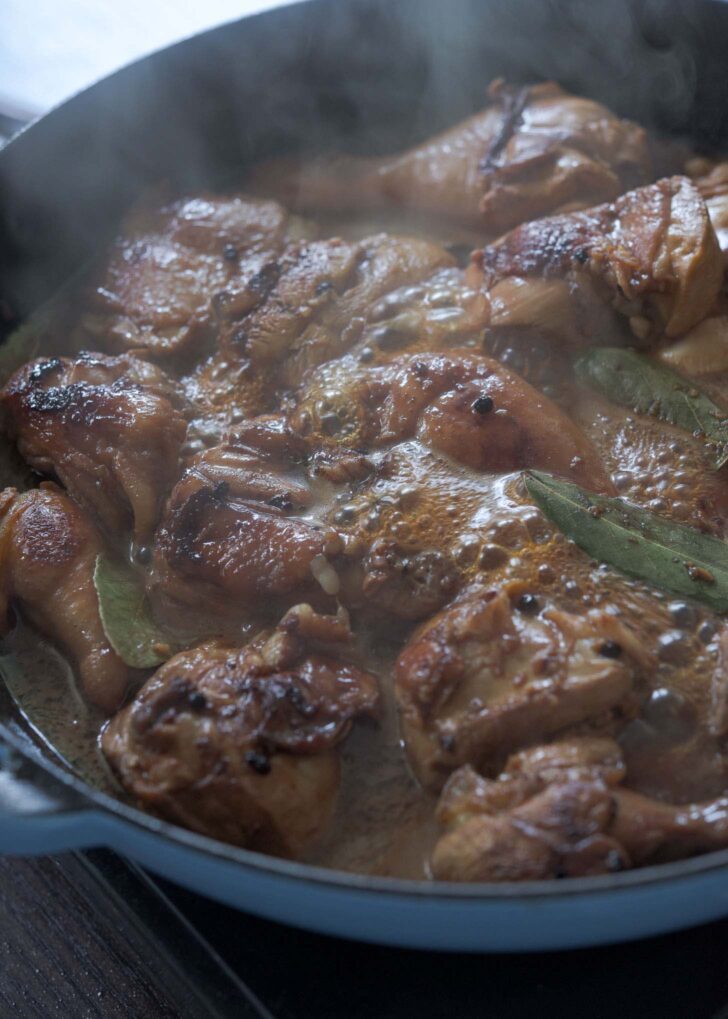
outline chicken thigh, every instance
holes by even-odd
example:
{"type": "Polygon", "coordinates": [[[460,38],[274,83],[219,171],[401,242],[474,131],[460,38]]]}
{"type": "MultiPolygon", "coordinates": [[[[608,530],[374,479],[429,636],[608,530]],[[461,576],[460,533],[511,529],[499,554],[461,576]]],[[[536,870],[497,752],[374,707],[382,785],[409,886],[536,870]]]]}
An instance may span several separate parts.
{"type": "Polygon", "coordinates": [[[201,195],[158,204],[157,194],[139,202],[127,215],[107,259],[97,269],[80,294],[83,311],[77,322],[74,338],[78,345],[116,352],[144,349],[157,359],[184,354],[195,358],[205,351],[213,335],[211,298],[247,270],[250,261],[256,266],[280,252],[296,227],[279,203],[240,196],[201,195]]]}
{"type": "Polygon", "coordinates": [[[292,610],[272,633],[240,648],[219,642],[209,642],[175,656],[157,671],[131,703],[118,714],[102,734],[102,749],[123,785],[146,807],[173,821],[214,838],[281,855],[296,856],[323,830],[331,816],[339,786],[338,744],[345,738],[355,717],[376,712],[379,693],[376,679],[352,664],[316,649],[319,641],[345,652],[348,632],[337,620],[320,619],[305,605],[292,610]]]}
{"type": "Polygon", "coordinates": [[[35,470],[56,477],[110,535],[117,539],[132,529],[138,544],[149,540],[156,525],[161,506],[177,476],[180,453],[187,429],[185,403],[173,381],[156,367],[128,353],[115,357],[84,353],[75,358],[39,359],[27,364],[12,376],[0,393],[0,409],[5,430],[17,443],[21,454],[35,470]]]}
{"type": "Polygon", "coordinates": [[[340,355],[355,343],[381,297],[406,284],[428,280],[440,268],[453,266],[453,258],[439,246],[420,240],[379,235],[352,244],[338,239],[288,245],[279,258],[264,263],[216,297],[214,304],[219,334],[218,350],[185,380],[186,391],[200,413],[193,426],[203,440],[218,437],[245,418],[271,409],[285,392],[299,384],[307,369],[340,355]]]}
{"type": "Polygon", "coordinates": [[[550,335],[554,344],[577,346],[585,342],[613,343],[628,340],[645,344],[678,337],[708,315],[721,287],[723,276],[722,256],[704,201],[695,186],[686,177],[673,177],[628,193],[609,204],[525,224],[474,255],[466,277],[471,286],[484,288],[491,305],[490,328],[535,328],[550,335]]]}
{"type": "Polygon", "coordinates": [[[651,660],[631,630],[611,615],[598,611],[579,616],[559,610],[548,599],[531,594],[516,582],[499,589],[469,589],[451,605],[417,630],[397,660],[395,682],[405,744],[414,770],[425,785],[436,788],[455,767],[467,763],[492,772],[512,751],[572,725],[599,719],[612,711],[627,712],[635,697],[641,673],[649,669],[651,660]]]}
{"type": "Polygon", "coordinates": [[[292,418],[292,427],[321,441],[327,434],[346,444],[367,449],[389,446],[412,437],[474,470],[507,472],[526,467],[538,467],[570,477],[589,488],[609,491],[611,487],[598,456],[588,440],[556,404],[498,362],[464,349],[455,349],[445,354],[424,353],[395,358],[385,365],[369,369],[342,358],[309,375],[297,398],[297,409],[292,418]]]}
{"type": "Polygon", "coordinates": [[[625,772],[619,746],[609,739],[575,738],[529,749],[511,757],[497,779],[484,779],[467,765],[452,775],[438,805],[438,819],[446,830],[435,847],[431,863],[433,876],[445,880],[468,881],[518,881],[604,874],[652,862],[660,862],[728,846],[728,797],[702,803],[675,805],[654,800],[621,787],[625,772]]]}
{"type": "Polygon", "coordinates": [[[159,613],[172,621],[182,605],[195,606],[198,621],[209,616],[218,627],[226,619],[248,618],[281,610],[302,596],[329,606],[338,588],[327,557],[341,550],[339,535],[309,517],[315,494],[303,465],[309,448],[290,430],[283,419],[272,417],[253,420],[224,443],[198,455],[173,490],[156,537],[150,593],[159,613]]]}

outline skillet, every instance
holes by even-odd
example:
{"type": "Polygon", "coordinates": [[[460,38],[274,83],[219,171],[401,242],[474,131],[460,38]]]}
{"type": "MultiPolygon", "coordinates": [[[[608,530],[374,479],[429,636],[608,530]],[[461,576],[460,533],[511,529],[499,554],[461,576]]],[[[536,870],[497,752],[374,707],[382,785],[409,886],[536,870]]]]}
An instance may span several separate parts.
{"type": "MultiPolygon", "coordinates": [[[[42,302],[111,236],[122,212],[145,185],[166,177],[178,190],[222,184],[243,176],[244,166],[278,152],[335,146],[365,153],[398,149],[479,108],[486,83],[498,74],[522,81],[554,78],[570,90],[602,100],[622,114],[705,147],[728,147],[728,79],[723,70],[728,38],[728,7],[716,2],[614,2],[603,6],[577,0],[351,0],[313,0],[227,25],[152,55],[99,82],[28,127],[0,153],[0,309],[9,329],[42,302]]],[[[523,884],[454,885],[341,874],[224,845],[153,818],[86,784],[23,716],[0,677],[0,853],[36,854],[103,845],[129,855],[155,872],[230,905],[298,926],[374,942],[423,948],[502,951],[551,949],[599,944],[673,930],[728,914],[728,851],[605,877],[523,884]]]]}

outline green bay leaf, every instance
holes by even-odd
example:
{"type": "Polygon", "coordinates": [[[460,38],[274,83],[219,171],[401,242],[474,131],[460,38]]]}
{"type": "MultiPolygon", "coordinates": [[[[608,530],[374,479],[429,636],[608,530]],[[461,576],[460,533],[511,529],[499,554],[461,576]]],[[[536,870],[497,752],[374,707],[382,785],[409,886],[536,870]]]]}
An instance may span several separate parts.
{"type": "Polygon", "coordinates": [[[94,580],[102,625],[111,646],[129,667],[143,669],[158,666],[168,659],[176,649],[170,645],[169,636],[158,625],[152,616],[143,586],[132,567],[112,561],[100,554],[95,563],[94,580]]]}
{"type": "Polygon", "coordinates": [[[531,497],[545,515],[568,537],[595,560],[606,563],[626,574],[677,594],[697,599],[719,612],[728,612],[728,543],[615,498],[598,495],[539,471],[528,471],[525,476],[526,487],[531,497]]]}
{"type": "Polygon", "coordinates": [[[605,347],[588,350],[577,359],[574,367],[578,379],[596,390],[611,401],[638,412],[651,415],[693,434],[699,434],[716,447],[716,467],[721,468],[728,460],[728,414],[692,383],[670,369],[635,351],[624,348],[605,347]]]}

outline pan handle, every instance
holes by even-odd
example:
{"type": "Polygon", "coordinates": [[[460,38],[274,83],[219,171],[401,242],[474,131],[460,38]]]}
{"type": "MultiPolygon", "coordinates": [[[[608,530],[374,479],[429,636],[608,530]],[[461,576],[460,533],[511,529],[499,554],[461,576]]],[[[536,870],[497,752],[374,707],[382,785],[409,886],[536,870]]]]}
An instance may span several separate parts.
{"type": "Polygon", "coordinates": [[[13,855],[38,855],[98,845],[101,827],[99,812],[91,806],[81,794],[52,775],[13,739],[0,731],[0,854],[13,855]]]}

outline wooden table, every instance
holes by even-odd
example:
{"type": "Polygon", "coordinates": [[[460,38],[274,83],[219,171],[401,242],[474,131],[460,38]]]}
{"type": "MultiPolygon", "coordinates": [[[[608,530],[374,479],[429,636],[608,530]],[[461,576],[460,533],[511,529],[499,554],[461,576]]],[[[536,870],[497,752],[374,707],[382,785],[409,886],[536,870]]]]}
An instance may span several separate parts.
{"type": "Polygon", "coordinates": [[[0,859],[0,1016],[45,1019],[52,1017],[138,1018],[176,1019],[180,1013],[151,978],[136,939],[130,938],[124,922],[110,903],[89,901],[85,879],[78,860],[46,858],[36,860],[0,859]]]}
{"type": "Polygon", "coordinates": [[[245,988],[161,895],[151,891],[144,878],[111,853],[94,852],[87,857],[71,855],[33,859],[0,858],[0,1018],[5,1019],[221,1019],[253,1019],[261,1015],[249,998],[245,988]]]}

